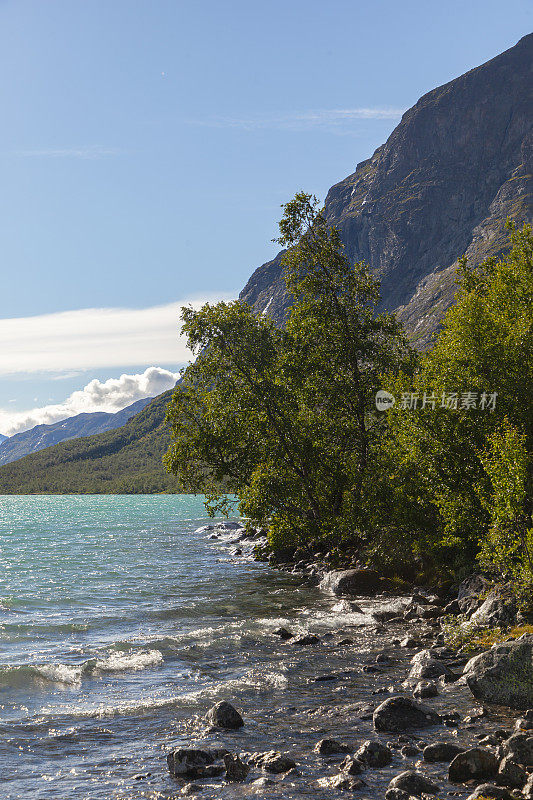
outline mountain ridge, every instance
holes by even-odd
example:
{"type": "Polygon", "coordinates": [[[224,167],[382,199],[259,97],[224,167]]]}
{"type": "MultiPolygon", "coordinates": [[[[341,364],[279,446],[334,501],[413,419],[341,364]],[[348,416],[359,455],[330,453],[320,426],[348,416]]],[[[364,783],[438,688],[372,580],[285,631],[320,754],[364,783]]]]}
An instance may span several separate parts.
{"type": "MultiPolygon", "coordinates": [[[[419,98],[384,143],[351,174],[330,188],[325,202],[326,216],[339,230],[349,259],[366,261],[383,286],[381,309],[397,313],[415,347],[428,348],[446,309],[453,303],[455,292],[454,273],[457,261],[465,252],[473,265],[504,250],[506,244],[505,219],[510,216],[519,224],[532,219],[533,145],[531,122],[533,115],[533,34],[529,34],[507,51],[419,98]]],[[[60,444],[0,467],[0,493],[95,491],[138,491],[143,485],[147,491],[178,491],[178,481],[165,474],[160,460],[171,438],[165,424],[165,408],[172,391],[156,397],[144,410],[124,426],[113,431],[60,444]]],[[[282,273],[283,251],[254,271],[239,296],[259,313],[267,313],[282,324],[289,304],[282,273]]]]}

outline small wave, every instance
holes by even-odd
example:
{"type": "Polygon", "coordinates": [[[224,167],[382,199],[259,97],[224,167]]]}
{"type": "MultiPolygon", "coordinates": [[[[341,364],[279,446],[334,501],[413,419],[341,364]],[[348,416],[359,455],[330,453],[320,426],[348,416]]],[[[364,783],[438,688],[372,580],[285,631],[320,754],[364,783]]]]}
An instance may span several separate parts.
{"type": "Polygon", "coordinates": [[[74,666],[62,664],[48,664],[37,666],[33,668],[36,674],[52,682],[73,685],[80,683],[83,671],[83,666],[74,666]]]}
{"type": "Polygon", "coordinates": [[[95,660],[94,671],[103,672],[111,672],[131,670],[140,670],[150,667],[157,666],[163,662],[163,656],[159,650],[149,650],[145,651],[124,653],[122,652],[117,652],[110,654],[107,658],[95,660]]]}

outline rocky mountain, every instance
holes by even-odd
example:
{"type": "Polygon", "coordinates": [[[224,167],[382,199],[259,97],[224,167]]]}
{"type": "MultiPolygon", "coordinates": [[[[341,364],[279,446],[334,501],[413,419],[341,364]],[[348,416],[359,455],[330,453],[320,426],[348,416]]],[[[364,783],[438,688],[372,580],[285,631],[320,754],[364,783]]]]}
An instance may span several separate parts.
{"type": "Polygon", "coordinates": [[[90,413],[83,413],[49,425],[42,424],[8,438],[3,436],[0,440],[0,465],[9,463],[27,455],[70,439],[85,437],[105,432],[122,426],[149,404],[153,398],[143,398],[115,413],[98,412],[90,413]]]}
{"type": "Polygon", "coordinates": [[[0,444],[6,440],[7,440],[8,437],[2,434],[0,434],[0,444]]]}
{"type": "MultiPolygon", "coordinates": [[[[397,313],[417,347],[427,347],[445,310],[454,302],[454,271],[458,258],[465,253],[473,264],[504,249],[506,237],[504,223],[508,216],[520,223],[532,220],[533,142],[533,34],[523,38],[514,47],[481,66],[425,95],[406,113],[385,144],[328,192],[325,208],[328,219],[339,228],[350,259],[367,261],[382,283],[382,308],[397,313]]],[[[160,459],[170,439],[164,420],[170,391],[154,399],[144,410],[124,426],[113,431],[60,444],[0,467],[0,493],[177,491],[177,481],[164,473],[160,459]]],[[[239,296],[261,313],[266,312],[282,323],[289,303],[282,275],[281,253],[255,271],[239,296]]]]}
{"type": "MultiPolygon", "coordinates": [[[[443,313],[453,302],[455,292],[454,275],[457,259],[465,253],[473,264],[501,251],[505,241],[504,223],[508,215],[519,223],[532,220],[533,152],[533,33],[496,58],[427,94],[408,110],[385,144],[351,174],[330,189],[324,205],[328,220],[339,229],[349,258],[366,261],[381,281],[382,308],[397,313],[417,347],[427,347],[443,313]]],[[[282,274],[281,253],[255,271],[239,297],[281,321],[289,305],[282,274]]]]}

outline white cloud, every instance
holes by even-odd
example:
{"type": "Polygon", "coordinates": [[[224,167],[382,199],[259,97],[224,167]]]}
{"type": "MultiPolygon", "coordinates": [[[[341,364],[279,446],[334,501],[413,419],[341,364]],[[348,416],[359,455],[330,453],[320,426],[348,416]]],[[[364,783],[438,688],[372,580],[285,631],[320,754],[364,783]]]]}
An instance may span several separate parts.
{"type": "Polygon", "coordinates": [[[355,120],[362,119],[399,119],[406,109],[394,108],[349,108],[347,109],[326,109],[275,115],[269,114],[255,114],[244,116],[220,116],[202,119],[189,120],[189,124],[211,127],[232,127],[250,130],[270,128],[272,129],[301,130],[313,128],[326,128],[333,130],[344,128],[355,120]]]}
{"type": "Polygon", "coordinates": [[[75,391],[62,403],[16,412],[0,409],[0,431],[9,436],[29,429],[39,424],[50,424],[86,412],[104,411],[114,413],[143,398],[154,396],[174,386],[179,373],[153,366],[138,374],[123,374],[118,378],[112,378],[102,382],[96,379],[91,380],[82,390],[75,391]]]}
{"type": "Polygon", "coordinates": [[[18,374],[23,373],[81,371],[96,368],[118,368],[148,364],[183,364],[188,361],[190,354],[179,332],[180,309],[183,304],[198,308],[206,301],[216,302],[220,297],[212,297],[179,302],[142,309],[111,308],[68,311],[39,316],[8,319],[0,319],[0,375],[18,374]]]}

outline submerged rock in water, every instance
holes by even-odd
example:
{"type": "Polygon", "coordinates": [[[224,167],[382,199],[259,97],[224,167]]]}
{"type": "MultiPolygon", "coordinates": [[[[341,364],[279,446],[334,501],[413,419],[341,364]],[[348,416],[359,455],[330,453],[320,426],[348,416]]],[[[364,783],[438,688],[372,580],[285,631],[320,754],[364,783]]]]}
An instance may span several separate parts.
{"type": "Polygon", "coordinates": [[[214,763],[215,759],[214,755],[209,751],[205,750],[188,748],[180,748],[167,755],[167,763],[170,773],[175,777],[199,777],[205,774],[205,768],[214,763]]]}
{"type": "Polygon", "coordinates": [[[206,719],[212,726],[228,729],[236,729],[244,726],[244,720],[237,710],[229,703],[225,701],[221,701],[211,708],[206,715],[206,719]]]}
{"type": "Polygon", "coordinates": [[[283,627],[279,627],[273,631],[273,635],[279,636],[279,638],[283,640],[287,640],[293,638],[294,635],[287,629],[283,627]]]}
{"type": "Polygon", "coordinates": [[[306,646],[320,643],[319,637],[314,634],[305,634],[298,637],[294,638],[292,643],[299,646],[306,646]]]}
{"type": "Polygon", "coordinates": [[[480,779],[494,776],[498,770],[498,761],[495,755],[489,750],[482,748],[472,748],[456,755],[448,768],[448,777],[451,782],[460,783],[473,779],[480,778],[480,779]]]}
{"type": "Polygon", "coordinates": [[[471,659],[465,667],[464,674],[469,689],[476,698],[497,704],[519,709],[527,709],[533,706],[533,635],[528,635],[514,641],[496,645],[489,650],[471,659]]]}
{"type": "Polygon", "coordinates": [[[352,748],[333,739],[322,739],[314,746],[314,751],[320,755],[327,756],[350,753],[352,748]]]}
{"type": "Polygon", "coordinates": [[[386,746],[377,741],[366,740],[355,753],[355,758],[369,767],[376,768],[382,767],[391,763],[392,759],[392,751],[386,746]]]}
{"type": "Polygon", "coordinates": [[[389,785],[389,790],[394,789],[400,790],[404,792],[408,795],[413,795],[418,798],[423,794],[435,795],[440,791],[439,786],[427,777],[415,771],[408,770],[403,772],[399,775],[392,779],[389,785]]]}
{"type": "Polygon", "coordinates": [[[241,782],[245,780],[251,768],[241,760],[238,755],[228,754],[224,756],[224,764],[226,771],[226,780],[234,782],[241,782]]]}
{"type": "Polygon", "coordinates": [[[410,699],[402,696],[395,696],[384,701],[374,712],[373,716],[374,728],[379,731],[398,732],[410,729],[434,725],[440,722],[440,716],[429,708],[410,699]]]}
{"type": "Polygon", "coordinates": [[[319,584],[319,588],[324,591],[329,591],[338,596],[345,595],[371,595],[379,591],[381,584],[381,579],[379,575],[376,571],[369,569],[353,569],[349,570],[335,571],[327,573],[319,584]]]}

